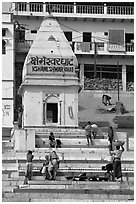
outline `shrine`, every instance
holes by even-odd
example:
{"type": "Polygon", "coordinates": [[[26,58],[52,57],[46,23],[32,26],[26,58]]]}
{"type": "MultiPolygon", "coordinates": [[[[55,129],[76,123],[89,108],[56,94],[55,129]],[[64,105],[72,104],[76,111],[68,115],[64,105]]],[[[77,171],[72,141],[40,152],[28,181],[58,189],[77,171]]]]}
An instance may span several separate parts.
{"type": "Polygon", "coordinates": [[[24,109],[23,118],[23,122],[22,126],[25,128],[32,128],[49,126],[78,127],[78,91],[79,87],[78,83],[78,79],[75,73],[75,69],[78,65],[76,57],[73,52],[71,47],[57,21],[52,15],[48,15],[50,16],[45,17],[40,27],[36,37],[28,53],[24,64],[23,71],[23,80],[19,92],[22,97],[23,109],[24,109]]]}
{"type": "Polygon", "coordinates": [[[69,130],[74,131],[76,130],[79,131],[78,124],[78,95],[79,87],[78,78],[75,72],[75,70],[78,64],[75,54],[73,52],[71,47],[57,21],[51,14],[43,19],[42,23],[30,49],[26,57],[23,68],[22,83],[19,89],[19,93],[22,98],[22,109],[23,109],[21,129],[16,130],[14,135],[15,143],[15,150],[25,150],[29,149],[34,150],[36,146],[41,147],[44,142],[43,140],[41,145],[36,143],[36,136],[39,132],[54,131],[60,131],[60,132],[69,130]]]}

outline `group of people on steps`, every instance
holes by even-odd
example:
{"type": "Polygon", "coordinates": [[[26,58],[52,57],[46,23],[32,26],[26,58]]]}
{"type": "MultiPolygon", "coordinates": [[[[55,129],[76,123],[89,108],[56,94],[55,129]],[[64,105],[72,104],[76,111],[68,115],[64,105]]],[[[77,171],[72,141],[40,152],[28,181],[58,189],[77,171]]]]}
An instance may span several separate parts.
{"type": "MultiPolygon", "coordinates": [[[[50,153],[45,155],[45,162],[43,164],[42,169],[41,167],[40,171],[44,177],[44,179],[55,180],[56,178],[57,171],[59,168],[59,158],[55,150],[52,150],[50,153]]],[[[25,179],[27,180],[31,180],[33,174],[32,169],[33,171],[33,164],[34,154],[33,156],[32,151],[28,150],[27,155],[26,170],[25,175],[25,179]]]]}
{"type": "MultiPolygon", "coordinates": [[[[114,132],[112,127],[111,125],[108,129],[109,147],[110,156],[111,158],[107,165],[102,167],[103,170],[106,170],[110,177],[112,177],[112,181],[117,181],[115,180],[121,178],[121,182],[122,180],[121,162],[121,158],[123,151],[124,153],[124,148],[122,144],[118,145],[116,145],[113,151],[114,132]]],[[[52,180],[56,179],[57,170],[59,169],[59,162],[60,164],[59,158],[55,150],[53,150],[47,155],[45,155],[45,161],[40,171],[43,175],[45,179],[49,179],[52,180]]],[[[90,122],[89,120],[88,123],[86,127],[85,126],[87,142],[88,146],[89,144],[89,139],[92,145],[93,144],[92,137],[95,138],[96,138],[98,127],[97,125],[93,124],[93,127],[90,122]]],[[[31,180],[32,174],[32,161],[34,157],[32,153],[33,152],[29,150],[27,154],[27,158],[26,169],[25,177],[30,180],[31,180]]],[[[51,148],[55,148],[58,144],[60,148],[61,146],[61,141],[56,141],[54,135],[52,131],[49,136],[49,144],[51,148]]]]}
{"type": "MultiPolygon", "coordinates": [[[[115,146],[113,145],[114,139],[114,131],[112,126],[109,126],[108,131],[109,149],[110,155],[110,159],[108,163],[105,167],[102,167],[103,170],[107,170],[107,172],[109,175],[109,177],[112,177],[111,181],[116,181],[116,179],[121,179],[121,181],[123,181],[122,179],[121,162],[121,158],[123,151],[124,153],[124,148],[122,143],[115,145],[115,146]],[[114,146],[114,150],[113,151],[113,146],[114,146]]],[[[88,146],[90,141],[92,146],[93,144],[93,139],[95,139],[97,135],[98,130],[98,126],[95,124],[91,124],[91,123],[89,120],[88,123],[85,127],[86,133],[87,144],[88,146]]]]}

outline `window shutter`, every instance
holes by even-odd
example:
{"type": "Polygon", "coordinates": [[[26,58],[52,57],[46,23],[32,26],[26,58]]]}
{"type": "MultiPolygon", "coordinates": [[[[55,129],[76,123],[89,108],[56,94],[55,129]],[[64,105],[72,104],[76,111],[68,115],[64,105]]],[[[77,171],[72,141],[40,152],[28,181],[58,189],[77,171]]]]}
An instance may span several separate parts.
{"type": "Polygon", "coordinates": [[[118,30],[110,29],[109,32],[109,42],[108,51],[125,51],[125,34],[124,30],[118,30]]]}

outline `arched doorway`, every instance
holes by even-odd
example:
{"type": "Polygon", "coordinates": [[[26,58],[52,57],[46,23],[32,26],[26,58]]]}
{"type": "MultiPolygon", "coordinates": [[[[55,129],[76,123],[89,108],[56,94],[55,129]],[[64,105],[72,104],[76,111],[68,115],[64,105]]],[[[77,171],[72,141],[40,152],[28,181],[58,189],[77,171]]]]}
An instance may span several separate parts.
{"type": "Polygon", "coordinates": [[[50,124],[58,125],[59,121],[60,113],[59,98],[55,95],[50,95],[46,98],[45,103],[45,117],[44,115],[45,119],[45,125],[52,125],[50,124]]]}

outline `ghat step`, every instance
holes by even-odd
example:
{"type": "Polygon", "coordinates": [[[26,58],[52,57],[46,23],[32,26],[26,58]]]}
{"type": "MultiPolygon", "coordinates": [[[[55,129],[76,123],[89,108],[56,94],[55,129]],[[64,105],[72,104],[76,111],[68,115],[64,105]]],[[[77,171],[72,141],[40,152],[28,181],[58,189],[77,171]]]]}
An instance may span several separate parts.
{"type": "Polygon", "coordinates": [[[5,202],[92,202],[112,202],[125,201],[123,202],[129,201],[133,201],[134,199],[134,195],[126,195],[106,194],[85,194],[63,193],[35,193],[26,193],[22,192],[20,193],[4,193],[3,196],[2,201],[5,202]]]}

